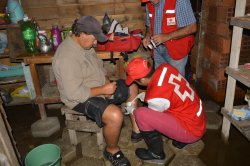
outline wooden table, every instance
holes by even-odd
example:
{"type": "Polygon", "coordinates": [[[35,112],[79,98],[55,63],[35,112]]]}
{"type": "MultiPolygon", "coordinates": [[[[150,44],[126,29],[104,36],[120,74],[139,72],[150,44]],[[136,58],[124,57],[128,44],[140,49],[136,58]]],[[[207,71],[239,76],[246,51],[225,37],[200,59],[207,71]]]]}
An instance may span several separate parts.
{"type": "MultiPolygon", "coordinates": [[[[32,80],[33,82],[36,95],[35,103],[38,104],[40,115],[42,120],[46,120],[47,117],[45,108],[45,104],[56,103],[57,103],[61,102],[57,88],[58,87],[54,87],[54,89],[50,89],[49,91],[51,92],[55,91],[54,96],[53,94],[47,95],[43,95],[43,88],[47,88],[45,87],[40,87],[38,73],[37,69],[37,65],[46,64],[51,64],[54,53],[52,51],[51,53],[45,54],[30,55],[26,54],[22,54],[15,59],[20,60],[21,60],[26,64],[24,65],[29,65],[31,73],[32,80]]],[[[121,78],[125,78],[123,67],[124,62],[122,57],[119,52],[97,52],[98,57],[101,59],[105,60],[112,59],[112,58],[116,60],[117,68],[117,75],[121,78]]]]}

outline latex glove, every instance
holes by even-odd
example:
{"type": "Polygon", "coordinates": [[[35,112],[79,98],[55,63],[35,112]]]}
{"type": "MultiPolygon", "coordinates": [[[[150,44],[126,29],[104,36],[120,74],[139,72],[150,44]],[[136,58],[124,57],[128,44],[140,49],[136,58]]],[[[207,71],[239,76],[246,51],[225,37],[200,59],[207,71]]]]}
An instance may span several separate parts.
{"type": "Polygon", "coordinates": [[[139,94],[130,102],[125,103],[125,104],[124,108],[126,112],[124,113],[125,115],[132,114],[136,108],[135,104],[135,100],[137,99],[141,99],[139,100],[144,101],[145,96],[145,92],[143,92],[139,94]]]}
{"type": "Polygon", "coordinates": [[[139,94],[135,97],[141,100],[143,102],[145,98],[145,92],[143,92],[139,94]]]}
{"type": "Polygon", "coordinates": [[[133,113],[135,109],[134,103],[129,102],[125,104],[124,108],[126,112],[124,114],[126,115],[133,114],[133,113]]]}

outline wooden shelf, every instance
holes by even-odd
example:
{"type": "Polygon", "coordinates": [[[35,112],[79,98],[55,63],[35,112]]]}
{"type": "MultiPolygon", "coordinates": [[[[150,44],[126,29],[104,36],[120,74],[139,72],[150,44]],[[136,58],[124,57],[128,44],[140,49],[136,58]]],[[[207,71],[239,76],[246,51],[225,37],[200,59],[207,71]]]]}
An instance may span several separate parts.
{"type": "Polygon", "coordinates": [[[230,127],[232,123],[243,135],[245,135],[250,141],[250,120],[246,121],[237,121],[233,119],[232,119],[231,115],[228,115],[228,113],[231,113],[233,108],[234,108],[233,103],[234,105],[235,94],[236,82],[238,81],[244,84],[245,86],[250,87],[250,70],[245,68],[244,67],[239,65],[240,54],[241,50],[241,44],[242,38],[243,28],[250,29],[250,16],[245,16],[246,10],[246,0],[236,0],[235,9],[234,13],[235,17],[231,18],[231,20],[230,24],[234,26],[233,28],[232,39],[231,50],[230,54],[229,65],[226,69],[226,72],[228,75],[226,92],[224,108],[223,107],[221,111],[224,117],[223,119],[222,128],[222,137],[226,143],[227,142],[228,142],[230,127]]]}
{"type": "Polygon", "coordinates": [[[6,77],[0,78],[0,85],[6,84],[17,83],[25,82],[25,77],[23,76],[15,76],[13,77],[6,77]]]}
{"type": "Polygon", "coordinates": [[[14,24],[10,23],[12,24],[2,24],[0,25],[0,29],[6,29],[12,27],[19,27],[19,24],[14,24]]]}
{"type": "Polygon", "coordinates": [[[239,68],[235,69],[228,67],[226,69],[226,73],[230,76],[239,81],[245,85],[249,87],[250,87],[250,71],[249,69],[245,69],[243,65],[240,65],[239,68]]]}
{"type": "Polygon", "coordinates": [[[4,54],[0,54],[0,59],[5,58],[9,58],[9,54],[2,53],[4,54]]]}
{"type": "MultiPolygon", "coordinates": [[[[229,120],[244,136],[250,141],[250,120],[238,121],[234,120],[228,113],[232,111],[226,109],[226,108],[223,107],[221,111],[221,112],[225,118],[229,120]]],[[[239,108],[239,106],[235,106],[234,108],[239,108]]]]}
{"type": "Polygon", "coordinates": [[[250,29],[250,16],[245,16],[241,17],[235,17],[231,18],[231,20],[230,24],[234,26],[237,26],[243,28],[250,29]]]}
{"type": "Polygon", "coordinates": [[[13,100],[9,103],[7,104],[8,103],[4,103],[5,106],[12,106],[19,105],[30,104],[31,103],[31,99],[28,97],[12,97],[13,100]]]}
{"type": "Polygon", "coordinates": [[[0,55],[0,59],[7,58],[9,58],[10,52],[9,48],[5,48],[4,53],[1,53],[0,55]]]}

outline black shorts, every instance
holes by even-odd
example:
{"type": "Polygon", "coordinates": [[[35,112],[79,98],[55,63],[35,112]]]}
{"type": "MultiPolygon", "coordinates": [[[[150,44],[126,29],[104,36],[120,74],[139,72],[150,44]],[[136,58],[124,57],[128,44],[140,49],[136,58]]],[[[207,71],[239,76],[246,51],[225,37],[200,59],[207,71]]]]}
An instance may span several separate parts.
{"type": "Polygon", "coordinates": [[[120,104],[124,102],[128,99],[129,95],[129,89],[126,85],[124,80],[120,79],[118,80],[117,81],[117,87],[113,97],[113,99],[105,99],[101,97],[92,97],[87,100],[83,103],[80,103],[73,108],[74,111],[80,112],[87,116],[89,118],[95,121],[96,123],[99,127],[103,127],[102,116],[104,112],[108,105],[113,104],[120,104]]]}

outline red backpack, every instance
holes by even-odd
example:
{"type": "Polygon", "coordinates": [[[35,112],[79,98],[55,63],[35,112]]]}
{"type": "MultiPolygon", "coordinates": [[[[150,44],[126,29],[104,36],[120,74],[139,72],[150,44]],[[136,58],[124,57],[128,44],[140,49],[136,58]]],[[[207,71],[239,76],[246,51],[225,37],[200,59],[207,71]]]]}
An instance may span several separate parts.
{"type": "Polygon", "coordinates": [[[127,35],[126,35],[119,33],[115,33],[107,34],[108,40],[107,42],[103,43],[98,43],[98,51],[107,51],[122,52],[127,51],[125,52],[133,51],[137,50],[139,48],[142,38],[142,31],[139,29],[137,29],[132,31],[127,35]]]}

